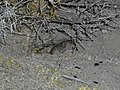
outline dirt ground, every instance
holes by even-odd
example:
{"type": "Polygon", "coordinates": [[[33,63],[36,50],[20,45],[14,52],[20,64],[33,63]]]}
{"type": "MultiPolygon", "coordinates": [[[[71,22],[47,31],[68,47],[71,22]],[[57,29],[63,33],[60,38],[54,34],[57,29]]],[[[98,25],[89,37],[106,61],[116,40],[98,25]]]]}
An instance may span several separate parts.
{"type": "Polygon", "coordinates": [[[51,54],[36,55],[32,55],[32,57],[25,57],[24,55],[20,54],[19,53],[19,57],[16,52],[11,50],[9,51],[3,47],[1,48],[0,49],[1,54],[0,59],[0,90],[120,90],[120,38],[120,32],[118,31],[111,31],[113,32],[108,32],[104,34],[100,34],[98,37],[94,38],[94,42],[83,42],[86,48],[86,50],[82,50],[82,47],[80,53],[77,52],[71,53],[71,51],[66,51],[65,53],[50,55],[51,54]]]}
{"type": "MultiPolygon", "coordinates": [[[[117,30],[113,30],[109,32],[110,31],[97,32],[97,37],[93,37],[94,41],[81,41],[81,43],[85,46],[85,50],[84,51],[81,47],[79,52],[73,52],[70,50],[68,50],[63,53],[58,53],[58,49],[54,50],[53,55],[47,53],[41,54],[33,54],[30,56],[26,56],[26,52],[24,46],[20,45],[20,43],[25,41],[25,37],[23,36],[8,35],[7,39],[6,37],[7,43],[11,43],[11,46],[5,45],[7,46],[0,44],[0,90],[120,90],[120,31],[119,29],[117,30]],[[14,44],[17,43],[19,44],[14,44]]],[[[119,0],[114,0],[119,6],[119,0]]],[[[76,17],[72,14],[73,16],[71,17],[76,17]]],[[[64,0],[62,1],[66,1],[68,0],[64,0]]],[[[118,23],[120,23],[119,21],[118,19],[118,23]]],[[[65,15],[64,13],[63,16],[65,15]]]]}

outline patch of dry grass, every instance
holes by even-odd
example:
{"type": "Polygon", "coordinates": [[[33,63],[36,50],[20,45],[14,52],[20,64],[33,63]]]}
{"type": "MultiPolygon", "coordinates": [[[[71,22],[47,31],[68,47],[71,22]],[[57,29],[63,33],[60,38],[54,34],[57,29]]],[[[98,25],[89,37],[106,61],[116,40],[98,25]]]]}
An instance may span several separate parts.
{"type": "Polygon", "coordinates": [[[77,89],[80,90],[100,90],[96,87],[92,88],[88,86],[81,86],[77,89]]]}
{"type": "Polygon", "coordinates": [[[22,90],[20,89],[29,90],[27,89],[31,90],[35,89],[36,90],[44,90],[48,89],[51,90],[57,88],[61,90],[62,90],[63,86],[60,72],[59,70],[53,67],[51,67],[44,65],[40,63],[37,63],[36,65],[31,62],[29,62],[25,60],[21,60],[20,62],[17,60],[11,58],[7,58],[2,55],[0,55],[0,76],[1,74],[0,79],[0,90],[8,89],[9,88],[11,90],[16,90],[18,89],[22,90]]]}

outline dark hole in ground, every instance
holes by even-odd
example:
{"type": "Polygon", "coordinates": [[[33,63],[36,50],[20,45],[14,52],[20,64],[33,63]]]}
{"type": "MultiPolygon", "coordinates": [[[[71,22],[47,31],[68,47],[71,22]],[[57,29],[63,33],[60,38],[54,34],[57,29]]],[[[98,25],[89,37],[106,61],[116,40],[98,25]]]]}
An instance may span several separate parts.
{"type": "Polygon", "coordinates": [[[101,63],[103,63],[103,61],[98,62],[101,63]]]}
{"type": "Polygon", "coordinates": [[[80,67],[79,66],[75,66],[76,69],[80,69],[80,67]]]}
{"type": "Polygon", "coordinates": [[[93,83],[98,84],[100,84],[96,81],[93,81],[93,83]]]}
{"type": "Polygon", "coordinates": [[[74,78],[77,78],[76,74],[75,76],[74,74],[74,78]]]}
{"type": "Polygon", "coordinates": [[[94,66],[99,66],[99,63],[94,63],[94,66]]]}

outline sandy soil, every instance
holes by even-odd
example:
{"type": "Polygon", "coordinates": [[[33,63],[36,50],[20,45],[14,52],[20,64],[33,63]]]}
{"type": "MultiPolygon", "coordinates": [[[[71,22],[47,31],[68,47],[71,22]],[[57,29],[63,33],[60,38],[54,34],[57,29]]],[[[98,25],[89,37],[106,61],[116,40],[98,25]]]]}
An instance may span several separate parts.
{"type": "MultiPolygon", "coordinates": [[[[7,38],[7,42],[11,44],[11,46],[5,46],[0,44],[0,90],[120,90],[120,31],[118,30],[114,30],[110,32],[104,31],[102,33],[97,32],[97,37],[93,37],[94,41],[82,41],[82,42],[86,49],[84,51],[81,47],[80,49],[80,53],[76,52],[73,53],[69,50],[63,53],[59,53],[56,49],[53,54],[54,55],[47,54],[49,53],[41,54],[34,54],[31,56],[26,56],[26,52],[24,47],[21,43],[25,42],[25,37],[18,37],[14,35],[9,35],[7,38]],[[14,43],[18,43],[17,45],[14,43]]],[[[112,0],[110,1],[114,1],[118,4],[120,3],[119,0],[112,0]]],[[[71,16],[74,17],[76,16],[71,16]]],[[[118,22],[119,24],[119,19],[118,22]]]]}
{"type": "Polygon", "coordinates": [[[81,88],[86,85],[88,88],[84,90],[89,90],[89,88],[91,88],[90,90],[94,89],[95,90],[120,90],[120,32],[118,31],[112,31],[114,32],[109,32],[104,34],[100,34],[98,37],[94,38],[94,42],[84,42],[84,44],[86,48],[86,50],[81,49],[81,53],[75,52],[76,53],[72,53],[69,51],[64,52],[66,53],[61,54],[57,54],[51,55],[47,54],[41,55],[34,55],[31,57],[25,57],[22,54],[18,57],[17,53],[13,52],[12,50],[8,51],[7,52],[3,46],[0,50],[1,54],[0,71],[0,90],[82,90],[81,88]]]}

